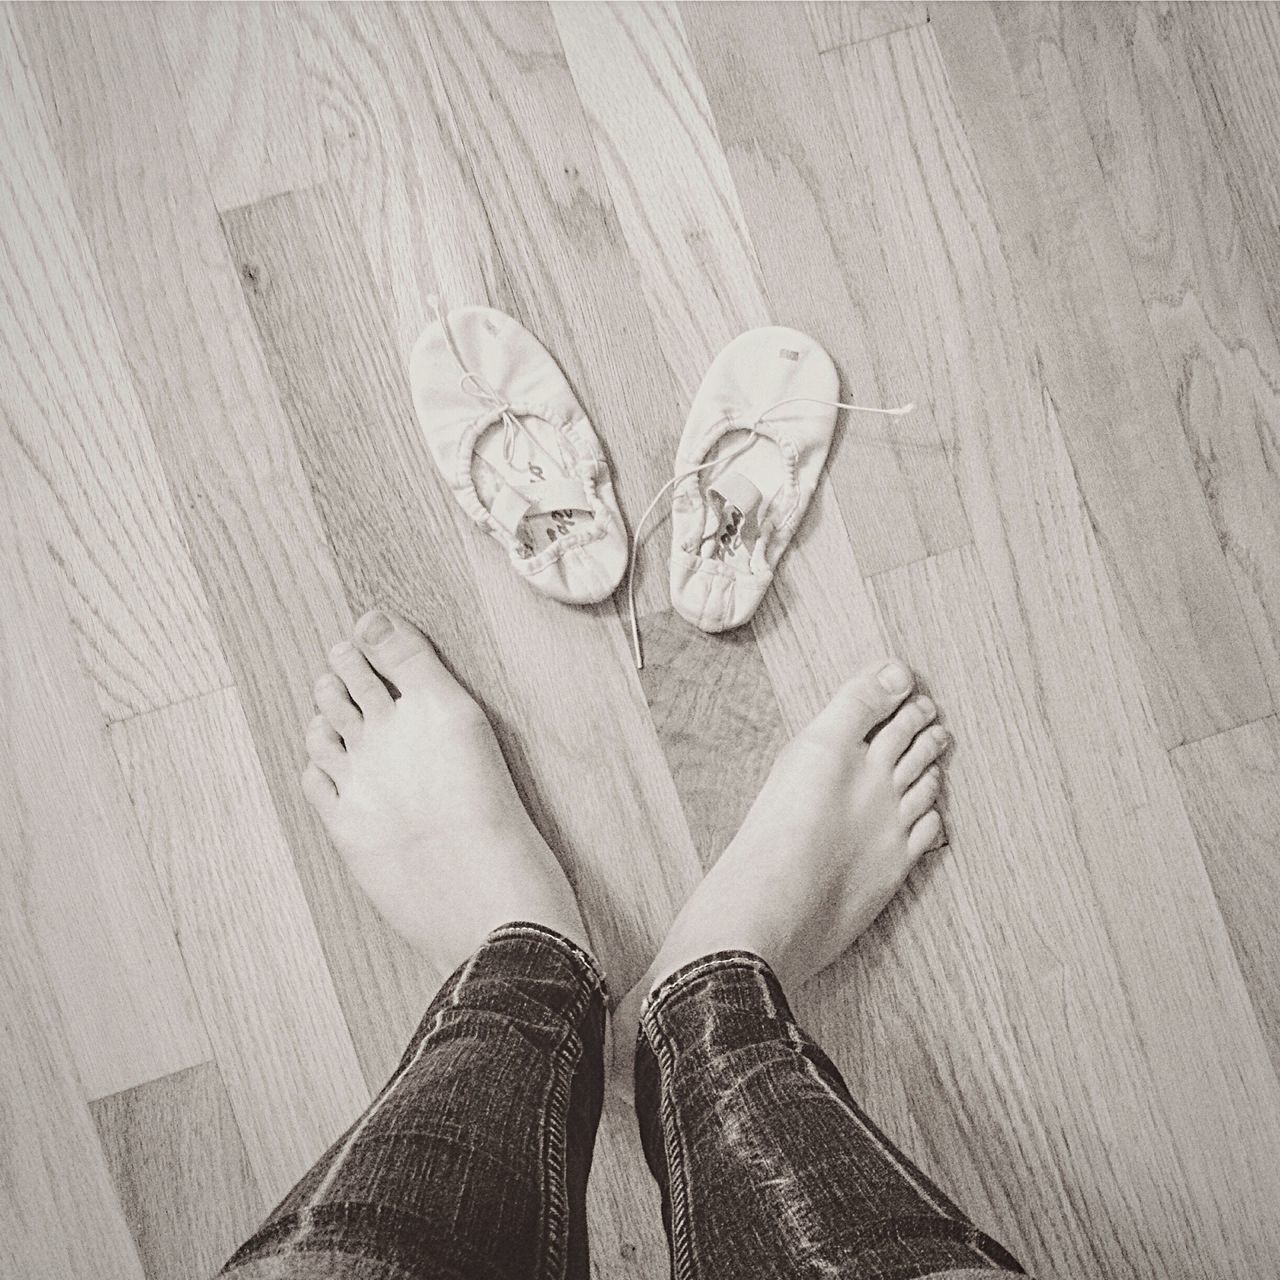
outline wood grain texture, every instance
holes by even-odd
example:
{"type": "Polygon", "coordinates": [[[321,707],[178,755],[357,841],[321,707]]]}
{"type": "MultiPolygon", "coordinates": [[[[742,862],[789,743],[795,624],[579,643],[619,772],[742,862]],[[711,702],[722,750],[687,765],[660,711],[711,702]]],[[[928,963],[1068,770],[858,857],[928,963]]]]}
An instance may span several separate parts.
{"type": "Polygon", "coordinates": [[[1280,967],[1280,940],[1274,927],[1273,905],[1280,897],[1280,804],[1274,781],[1280,773],[1280,723],[1271,718],[1179,748],[1171,754],[1183,794],[1204,855],[1210,878],[1276,1069],[1280,1073],[1280,994],[1274,978],[1280,967]]]}
{"type": "Polygon", "coordinates": [[[1197,29],[1184,11],[1162,16],[1159,9],[1071,6],[1021,13],[1012,33],[1019,46],[1053,47],[1068,65],[1168,378],[1174,387],[1180,423],[1275,703],[1280,694],[1280,389],[1280,348],[1268,309],[1273,291],[1259,271],[1234,209],[1230,171],[1208,123],[1187,62],[1186,40],[1197,29]]]}
{"type": "MultiPolygon", "coordinates": [[[[516,582],[502,554],[467,521],[437,477],[420,436],[367,261],[340,194],[316,188],[229,215],[227,231],[241,261],[253,263],[258,284],[247,291],[344,575],[375,599],[400,606],[440,638],[442,650],[491,711],[519,788],[575,886],[599,954],[619,995],[639,975],[699,869],[677,796],[630,667],[625,641],[609,606],[569,610],[516,582]],[[585,791],[581,780],[590,771],[595,784],[585,791]]],[[[634,1205],[652,1198],[636,1159],[634,1126],[608,1126],[597,1154],[596,1197],[611,1193],[634,1205]]],[[[632,1243],[637,1276],[662,1256],[663,1244],[650,1216],[628,1242],[615,1236],[618,1219],[601,1223],[602,1249],[611,1254],[632,1243]]]]}
{"type": "Polygon", "coordinates": [[[812,334],[832,356],[841,374],[841,395],[855,404],[889,406],[919,401],[917,412],[900,420],[847,413],[828,464],[828,476],[862,572],[871,573],[967,542],[969,534],[919,373],[896,334],[900,323],[893,288],[876,245],[854,236],[848,210],[857,190],[838,118],[821,75],[822,66],[801,5],[773,6],[764,22],[753,4],[690,4],[680,12],[756,250],[774,320],[812,334]]]}
{"type": "Polygon", "coordinates": [[[331,177],[345,193],[373,272],[381,284],[382,310],[390,326],[398,359],[403,366],[419,333],[434,318],[429,299],[437,291],[446,305],[457,306],[486,299],[496,306],[509,306],[505,268],[466,154],[459,141],[433,53],[408,5],[363,4],[344,6],[299,6],[293,10],[309,89],[321,121],[331,177]]]}
{"type": "Polygon", "coordinates": [[[271,1206],[256,1186],[217,1065],[205,1063],[97,1101],[91,1108],[111,1178],[148,1280],[185,1280],[212,1275],[259,1224],[271,1206]]]}
{"type": "MultiPolygon", "coordinates": [[[[522,795],[569,869],[616,992],[642,968],[680,900],[735,827],[774,752],[858,666],[893,651],[912,663],[958,740],[944,804],[950,847],[928,857],[861,943],[794,1000],[875,1120],[1039,1276],[1268,1277],[1280,1242],[1280,1119],[1273,947],[1276,601],[1277,170],[1271,128],[1280,82],[1275,6],[369,5],[351,6],[32,6],[6,8],[0,35],[0,463],[4,758],[0,773],[0,1069],[4,1082],[0,1271],[28,1277],[179,1275],[205,1271],[386,1076],[436,979],[360,899],[296,787],[313,677],[356,611],[383,601],[421,621],[493,717],[522,795]],[[921,403],[904,421],[843,416],[829,471],[749,631],[706,637],[668,613],[665,531],[646,539],[640,587],[650,663],[635,679],[616,606],[571,611],[528,592],[441,487],[418,437],[403,368],[437,291],[452,305],[487,301],[521,318],[555,353],[596,422],[633,518],[669,472],[688,396],[725,340],[768,319],[800,325],[829,347],[855,400],[921,403]],[[103,738],[105,720],[134,777],[136,810],[103,738]]],[[[667,1253],[628,1107],[609,1097],[589,1192],[594,1272],[614,1280],[662,1274],[667,1253]]]]}
{"type": "MultiPolygon", "coordinates": [[[[871,233],[883,238],[920,328],[919,347],[949,362],[934,380],[950,398],[947,414],[957,425],[957,472],[1009,656],[1023,689],[1044,717],[1071,808],[1070,824],[1092,869],[1109,938],[1146,1043],[1164,1045],[1148,1062],[1154,1084],[1178,1119],[1174,1138],[1182,1165],[1207,1190],[1220,1180],[1215,1167],[1239,1154],[1221,1135],[1247,1131],[1247,1109],[1231,1079],[1242,1062],[1250,1074],[1249,1091],[1265,1114],[1274,1114],[1274,1082],[1261,1060],[1246,998],[1151,717],[1103,562],[1077,489],[1053,402],[1036,375],[1039,364],[1020,319],[1021,296],[1007,268],[982,187],[976,181],[933,42],[930,28],[831,55],[832,81],[847,101],[844,118],[877,212],[871,233]],[[1207,1070],[1219,1077],[1227,1115],[1200,1128],[1201,1115],[1179,1104],[1207,1070]],[[1215,1035],[1201,1040],[1205,1014],[1222,1020],[1215,1035]],[[1193,1042],[1206,1057],[1192,1068],[1185,1050],[1193,1042]],[[1187,1000],[1186,983],[1204,983],[1200,997],[1187,1000]],[[970,316],[990,317],[980,331],[972,329],[970,316]]],[[[1274,1176],[1273,1162],[1261,1146],[1242,1156],[1242,1175],[1262,1192],[1274,1176]]]]}
{"type": "MultiPolygon", "coordinates": [[[[551,6],[558,34],[591,130],[602,173],[639,276],[664,355],[677,381],[684,407],[691,403],[713,357],[743,330],[773,322],[743,212],[701,83],[692,63],[676,5],[584,5],[568,3],[551,6]]],[[[674,414],[666,447],[673,456],[682,423],[674,414]]]]}
{"type": "Polygon", "coordinates": [[[275,1203],[367,1104],[369,1096],[287,844],[277,821],[239,701],[233,691],[223,691],[114,726],[111,740],[126,776],[156,866],[196,996],[257,1183],[268,1200],[275,1203]]]}
{"type": "MultiPolygon", "coordinates": [[[[7,820],[0,830],[0,1023],[0,1121],[5,1139],[0,1145],[0,1265],[5,1275],[32,1280],[63,1280],[88,1275],[106,1280],[147,1280],[114,1192],[57,1012],[58,1001],[40,962],[22,891],[22,851],[15,848],[7,820]]],[[[0,798],[7,816],[12,797],[5,779],[0,779],[0,798]]]]}
{"type": "Polygon", "coordinates": [[[807,0],[805,5],[818,47],[820,52],[881,37],[906,28],[920,25],[928,21],[928,7],[924,0],[807,0]]]}
{"type": "Polygon", "coordinates": [[[352,617],[260,348],[167,68],[151,10],[141,5],[73,10],[51,5],[18,11],[24,40],[51,119],[58,120],[55,143],[119,330],[130,353],[140,395],[246,715],[342,1000],[363,1052],[367,1082],[379,1085],[413,1027],[404,1010],[425,1007],[432,983],[423,962],[389,930],[354,887],[298,787],[301,731],[314,712],[312,684],[330,646],[351,628],[352,617]]]}
{"type": "Polygon", "coordinates": [[[225,210],[320,180],[326,171],[320,124],[298,54],[292,6],[276,3],[182,3],[157,5],[155,16],[184,110],[190,139],[203,166],[215,206],[225,210]]]}
{"type": "Polygon", "coordinates": [[[1267,715],[1272,702],[1178,422],[1175,402],[1066,66],[1051,45],[1018,42],[1015,15],[1004,9],[942,6],[931,21],[957,114],[990,206],[1055,407],[1166,747],[1267,715]]]}
{"type": "Polygon", "coordinates": [[[1231,199],[1247,248],[1263,278],[1268,308],[1274,326],[1280,327],[1280,244],[1275,233],[1280,223],[1280,168],[1273,143],[1274,122],[1280,114],[1280,11],[1270,4],[1189,5],[1162,6],[1161,31],[1173,30],[1183,49],[1216,151],[1227,167],[1231,199]]]}
{"type": "Polygon", "coordinates": [[[644,618],[646,668],[641,677],[654,726],[691,829],[692,840],[704,867],[709,868],[736,832],[778,753],[788,737],[765,664],[748,629],[712,636],[691,627],[673,611],[644,618]]]}
{"type": "MultiPolygon", "coordinates": [[[[897,645],[924,669],[957,743],[948,771],[949,870],[961,878],[976,918],[964,921],[957,955],[941,964],[948,975],[976,962],[1001,996],[992,1009],[1015,1030],[1016,1060],[1008,1069],[1026,1098],[1024,1114],[999,1120],[1000,1093],[980,1093],[965,1076],[939,1111],[961,1112],[997,1143],[1018,1145],[998,1162],[1008,1173],[1008,1214],[1029,1244],[1023,1261],[1035,1275],[1123,1274],[1231,1276],[1265,1271],[1267,1252],[1280,1227],[1275,1190],[1280,1181],[1274,1138],[1254,1143],[1248,1132],[1261,1114],[1269,1128],[1276,1116],[1274,1078],[1244,1086],[1236,1075],[1240,1062],[1256,1063],[1256,1027],[1236,1025],[1228,1031],[1238,1049],[1196,1042],[1194,1029],[1204,1005],[1233,990],[1230,971],[1197,994],[1206,946],[1193,943],[1177,958],[1135,957],[1161,967],[1164,987],[1181,990],[1183,1033],[1175,1033],[1169,995],[1155,1020],[1153,992],[1135,977],[1133,941],[1113,928],[1119,897],[1131,895],[1125,916],[1131,924],[1143,912],[1163,914],[1162,928],[1175,930],[1186,906],[1140,895],[1114,866],[1106,874],[1083,845],[1081,820],[1059,775],[1059,750],[1037,705],[1022,695],[980,567],[971,553],[958,552],[876,578],[875,591],[897,645]],[[1171,1082],[1166,1058],[1173,1053],[1197,1056],[1195,1068],[1171,1082]],[[1224,1110],[1212,1125],[1201,1127],[1198,1109],[1217,1100],[1224,1110]],[[1250,1198],[1248,1233],[1234,1231],[1242,1195],[1250,1198]]],[[[930,1061],[965,1060],[965,1034],[956,1027],[930,1061]]],[[[990,1048],[968,1068],[981,1074],[998,1060],[990,1048]]],[[[928,1038],[935,1024],[928,1017],[914,1034],[928,1038]]]]}
{"type": "Polygon", "coordinates": [[[0,170],[0,256],[0,399],[6,420],[41,490],[40,517],[80,651],[105,718],[120,718],[229,683],[230,678],[207,616],[207,607],[179,532],[176,515],[132,381],[128,358],[103,299],[100,283],[45,130],[39,98],[24,67],[8,13],[0,25],[0,170]]]}
{"type": "MultiPolygon", "coordinates": [[[[655,491],[672,476],[673,444],[683,423],[684,406],[658,340],[656,323],[645,307],[637,265],[629,253],[596,154],[587,120],[547,8],[515,5],[508,8],[417,8],[424,22],[420,39],[433,48],[460,148],[470,158],[473,180],[489,220],[495,253],[502,256],[513,311],[555,352],[608,450],[623,511],[639,514],[655,491]]],[[[637,598],[643,612],[667,606],[667,549],[663,539],[652,538],[638,551],[637,598]]]]}
{"type": "Polygon", "coordinates": [[[0,716],[6,729],[0,767],[10,893],[26,918],[56,995],[72,1060],[84,1094],[93,1098],[206,1059],[208,1046],[140,832],[109,747],[90,683],[80,668],[50,558],[39,534],[39,501],[49,496],[12,435],[5,431],[0,438],[0,570],[6,607],[0,613],[0,649],[6,657],[0,684],[0,716]]]}
{"type": "MultiPolygon", "coordinates": [[[[771,320],[738,196],[677,10],[672,6],[561,6],[554,8],[557,26],[588,116],[623,229],[649,295],[664,353],[685,395],[690,397],[719,349],[737,333],[771,320]],[[704,175],[701,182],[689,183],[690,173],[704,175]]],[[[875,622],[870,614],[839,502],[839,458],[855,469],[866,462],[848,436],[862,425],[850,420],[838,435],[832,464],[752,628],[788,732],[794,732],[824,704],[842,678],[881,649],[875,622]],[[810,664],[805,655],[820,651],[822,660],[810,664]]],[[[755,658],[737,642],[724,657],[735,670],[729,681],[755,683],[755,658]]],[[[677,624],[664,619],[656,623],[672,654],[709,652],[694,638],[679,642],[677,624]]],[[[651,704],[661,719],[663,675],[645,680],[651,704]]],[[[720,733],[709,725],[704,747],[714,751],[720,733]]],[[[665,546],[665,532],[655,527],[648,541],[665,546]]],[[[728,811],[742,811],[746,795],[729,802],[728,811]]],[[[678,432],[667,446],[674,453],[678,432]]]]}

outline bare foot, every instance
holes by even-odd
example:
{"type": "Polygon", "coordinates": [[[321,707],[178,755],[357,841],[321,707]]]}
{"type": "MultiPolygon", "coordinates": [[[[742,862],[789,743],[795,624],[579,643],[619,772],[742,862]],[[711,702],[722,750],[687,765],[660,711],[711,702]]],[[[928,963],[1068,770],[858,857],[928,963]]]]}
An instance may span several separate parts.
{"type": "Polygon", "coordinates": [[[389,922],[446,973],[462,962],[494,927],[519,919],[548,925],[588,949],[590,943],[571,887],[558,862],[524,810],[484,712],[448,672],[421,633],[401,619],[375,611],[360,619],[354,642],[339,643],[330,653],[331,670],[316,681],[315,696],[319,711],[305,737],[310,761],[302,779],[304,789],[358,883],[389,922]],[[384,680],[400,693],[394,699],[384,680]]]}
{"type": "Polygon", "coordinates": [[[789,990],[831,963],[855,941],[894,895],[921,854],[939,842],[944,828],[935,806],[942,785],[938,760],[949,742],[945,730],[933,724],[937,710],[926,696],[909,697],[913,677],[901,663],[891,662],[869,668],[843,686],[828,706],[782,751],[742,827],[679,914],[653,965],[618,1015],[619,1026],[638,1016],[639,1002],[648,991],[685,963],[718,950],[743,949],[763,956],[789,990]]]}

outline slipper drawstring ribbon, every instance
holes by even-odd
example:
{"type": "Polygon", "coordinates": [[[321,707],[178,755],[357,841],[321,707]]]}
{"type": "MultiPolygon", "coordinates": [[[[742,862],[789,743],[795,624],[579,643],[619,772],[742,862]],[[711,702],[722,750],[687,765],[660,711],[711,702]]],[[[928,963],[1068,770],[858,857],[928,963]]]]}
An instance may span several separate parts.
{"type": "MultiPolygon", "coordinates": [[[[913,412],[915,405],[911,403],[891,408],[870,407],[803,396],[796,396],[777,401],[760,412],[755,418],[745,439],[727,453],[677,473],[658,490],[642,515],[632,536],[628,559],[627,582],[627,605],[633,660],[637,671],[643,670],[644,665],[635,594],[635,571],[645,526],[663,496],[681,482],[711,467],[724,465],[746,452],[760,435],[764,420],[776,410],[790,404],[807,403],[868,413],[898,417],[913,412]]],[[[725,414],[714,426],[713,431],[730,418],[725,414]]]]}

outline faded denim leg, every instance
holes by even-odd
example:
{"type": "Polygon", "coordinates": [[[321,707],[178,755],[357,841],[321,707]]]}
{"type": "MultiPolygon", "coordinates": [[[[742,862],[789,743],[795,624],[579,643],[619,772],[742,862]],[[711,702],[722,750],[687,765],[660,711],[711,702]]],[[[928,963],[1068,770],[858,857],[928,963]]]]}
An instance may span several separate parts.
{"type": "Polygon", "coordinates": [[[660,1188],[675,1280],[800,1280],[811,1276],[887,1280],[1025,1273],[1008,1251],[985,1235],[886,1138],[856,1105],[834,1065],[796,1024],[780,985],[766,961],[748,952],[719,952],[685,966],[664,981],[643,1006],[636,1062],[636,1102],[646,1158],[660,1188]]]}
{"type": "Polygon", "coordinates": [[[235,1254],[221,1274],[240,1280],[559,1280],[588,1280],[585,1190],[602,1102],[606,991],[594,961],[575,944],[541,925],[518,923],[499,928],[440,988],[391,1079],[364,1114],[295,1187],[257,1233],[235,1254]]]}

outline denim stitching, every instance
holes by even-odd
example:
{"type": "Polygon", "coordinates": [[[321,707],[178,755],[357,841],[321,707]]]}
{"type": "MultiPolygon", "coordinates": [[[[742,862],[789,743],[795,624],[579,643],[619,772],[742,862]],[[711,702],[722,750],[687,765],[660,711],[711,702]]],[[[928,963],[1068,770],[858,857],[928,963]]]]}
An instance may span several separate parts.
{"type": "Polygon", "coordinates": [[[592,955],[579,945],[550,927],[533,922],[517,921],[497,927],[486,937],[486,943],[502,940],[506,938],[534,937],[552,943],[574,962],[576,966],[586,970],[581,976],[608,1002],[608,985],[602,969],[592,955]]]}
{"type": "Polygon", "coordinates": [[[567,1205],[568,1192],[565,1173],[567,1162],[566,1124],[572,1075],[581,1056],[582,1045],[577,1023],[585,1015],[590,993],[583,992],[566,1015],[568,1024],[565,1036],[555,1051],[552,1079],[543,1113],[544,1124],[543,1143],[544,1195],[543,1245],[544,1275],[565,1277],[568,1263],[567,1235],[559,1229],[568,1216],[567,1205]]]}
{"type": "Polygon", "coordinates": [[[659,1028],[646,1017],[645,1033],[659,1063],[661,1091],[660,1113],[664,1135],[664,1152],[667,1166],[669,1198],[671,1202],[671,1230],[672,1280],[694,1280],[694,1256],[683,1134],[674,1100],[672,1081],[674,1070],[674,1059],[671,1047],[659,1028]]]}
{"type": "Polygon", "coordinates": [[[646,998],[642,1008],[642,1016],[659,1008],[694,979],[705,974],[727,968],[743,968],[761,972],[768,968],[767,962],[754,953],[743,951],[721,951],[691,962],[676,970],[655,987],[646,998]]]}

